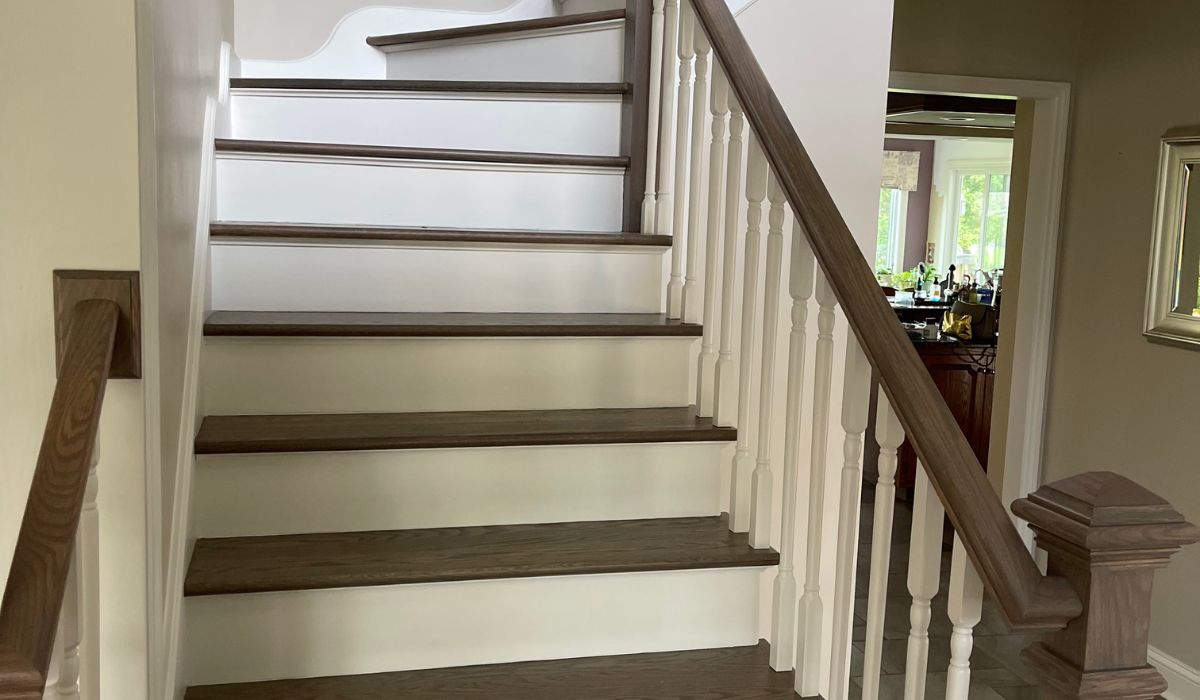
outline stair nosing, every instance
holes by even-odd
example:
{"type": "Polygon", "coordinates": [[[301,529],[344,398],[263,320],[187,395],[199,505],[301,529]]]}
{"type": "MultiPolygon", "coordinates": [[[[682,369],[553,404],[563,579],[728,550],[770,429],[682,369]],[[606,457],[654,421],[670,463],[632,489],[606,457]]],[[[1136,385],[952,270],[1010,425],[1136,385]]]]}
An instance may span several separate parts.
{"type": "Polygon", "coordinates": [[[465,38],[472,38],[591,24],[626,19],[626,10],[618,9],[531,19],[527,19],[424,31],[370,36],[366,40],[368,45],[380,49],[396,46],[427,43],[465,38]]]}
{"type": "Polygon", "coordinates": [[[624,156],[609,156],[459,149],[447,149],[310,142],[217,138],[215,144],[216,154],[291,155],[441,162],[461,162],[545,166],[566,166],[628,169],[631,158],[624,156]]]}
{"type": "Polygon", "coordinates": [[[669,248],[673,242],[671,236],[630,232],[550,231],[508,229],[407,227],[401,226],[305,224],[298,223],[221,221],[210,224],[210,239],[342,240],[350,241],[361,240],[405,242],[465,242],[476,243],[638,247],[651,248],[669,248]]]}
{"type": "Polygon", "coordinates": [[[631,92],[632,86],[626,82],[484,81],[447,80],[363,79],[314,78],[234,78],[230,80],[231,90],[265,89],[270,90],[295,90],[387,92],[437,92],[582,95],[623,95],[631,92]]]}

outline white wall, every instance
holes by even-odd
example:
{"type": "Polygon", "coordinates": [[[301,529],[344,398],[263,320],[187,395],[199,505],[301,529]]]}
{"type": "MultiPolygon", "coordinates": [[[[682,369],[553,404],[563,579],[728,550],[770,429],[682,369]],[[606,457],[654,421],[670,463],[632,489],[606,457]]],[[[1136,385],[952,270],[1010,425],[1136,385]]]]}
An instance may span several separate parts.
{"type": "MultiPolygon", "coordinates": [[[[0,544],[0,589],[5,584],[55,381],[51,273],[57,268],[139,269],[137,102],[133,4],[119,0],[65,0],[51,4],[35,0],[8,0],[0,4],[0,142],[0,300],[5,328],[0,338],[0,544]]],[[[145,526],[142,381],[114,380],[109,383],[101,424],[99,479],[102,696],[134,700],[146,697],[145,526]]]]}
{"type": "MultiPolygon", "coordinates": [[[[889,0],[847,0],[835,3],[819,0],[760,0],[739,16],[739,23],[773,87],[862,249],[873,255],[876,236],[880,153],[883,145],[890,48],[892,4],[889,0]],[[824,105],[837,105],[837,109],[813,109],[814,98],[824,105]]],[[[823,588],[827,634],[832,632],[832,619],[837,511],[844,433],[840,426],[841,382],[844,370],[846,327],[844,318],[838,317],[830,433],[825,470],[827,515],[823,528],[823,588]]],[[[785,358],[790,326],[790,305],[781,304],[773,421],[776,513],[781,512],[783,459],[785,358]]],[[[798,501],[803,509],[809,498],[807,460],[810,429],[802,431],[802,455],[798,501]]],[[[800,534],[796,556],[798,581],[803,585],[804,533],[800,534]]],[[[816,304],[810,313],[809,339],[816,338],[816,304]]],[[[764,601],[770,601],[770,573],[764,577],[764,601]]],[[[804,426],[811,425],[811,406],[804,406],[804,426]]],[[[768,635],[771,625],[763,618],[763,635],[768,635]]],[[[806,404],[811,402],[811,384],[806,390],[806,404]]],[[[790,221],[784,231],[790,236],[790,221]]]]}

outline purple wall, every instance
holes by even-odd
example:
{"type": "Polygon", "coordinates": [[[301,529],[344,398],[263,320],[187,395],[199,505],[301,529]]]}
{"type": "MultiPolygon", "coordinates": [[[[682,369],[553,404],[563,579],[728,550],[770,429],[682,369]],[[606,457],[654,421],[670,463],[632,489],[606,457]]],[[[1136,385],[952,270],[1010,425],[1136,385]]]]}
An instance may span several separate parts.
{"type": "Polygon", "coordinates": [[[903,259],[903,269],[910,269],[924,260],[928,233],[934,163],[935,142],[926,140],[892,139],[885,140],[885,150],[921,152],[918,190],[909,193],[905,235],[905,249],[903,259]]]}

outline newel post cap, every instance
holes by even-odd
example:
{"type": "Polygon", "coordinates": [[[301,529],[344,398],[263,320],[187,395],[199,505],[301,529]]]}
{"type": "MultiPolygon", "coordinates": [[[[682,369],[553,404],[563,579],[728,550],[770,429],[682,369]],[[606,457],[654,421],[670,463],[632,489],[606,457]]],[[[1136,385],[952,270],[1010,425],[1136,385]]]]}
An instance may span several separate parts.
{"type": "Polygon", "coordinates": [[[1014,502],[1012,512],[1030,523],[1044,546],[1047,536],[1094,554],[1116,555],[1123,551],[1140,553],[1140,558],[1151,552],[1157,552],[1165,559],[1180,548],[1200,541],[1200,529],[1190,523],[1164,499],[1129,479],[1113,472],[1088,472],[1047,484],[1025,498],[1014,502]]]}

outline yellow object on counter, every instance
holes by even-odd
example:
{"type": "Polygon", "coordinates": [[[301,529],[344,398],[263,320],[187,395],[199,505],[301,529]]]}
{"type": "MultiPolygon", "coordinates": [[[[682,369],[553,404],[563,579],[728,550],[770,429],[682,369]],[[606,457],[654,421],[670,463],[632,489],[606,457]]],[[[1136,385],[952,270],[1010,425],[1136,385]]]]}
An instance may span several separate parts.
{"type": "Polygon", "coordinates": [[[943,317],[942,324],[942,330],[943,334],[950,335],[965,341],[973,338],[973,320],[971,315],[967,314],[958,314],[950,312],[946,312],[943,317]]]}

